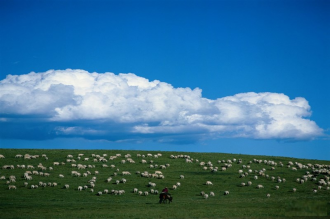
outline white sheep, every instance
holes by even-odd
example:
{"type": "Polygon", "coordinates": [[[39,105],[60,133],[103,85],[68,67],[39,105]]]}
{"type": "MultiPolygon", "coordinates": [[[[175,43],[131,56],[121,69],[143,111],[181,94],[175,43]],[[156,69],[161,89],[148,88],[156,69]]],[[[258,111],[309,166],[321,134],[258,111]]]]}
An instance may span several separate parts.
{"type": "Polygon", "coordinates": [[[214,184],[210,181],[206,181],[206,183],[204,184],[208,185],[212,185],[214,184]]]}
{"type": "Polygon", "coordinates": [[[11,189],[16,189],[16,186],[14,185],[9,185],[8,187],[9,191],[11,189]]]}
{"type": "Polygon", "coordinates": [[[210,196],[215,196],[215,193],[211,191],[210,194],[210,196]]]}
{"type": "Polygon", "coordinates": [[[204,199],[206,199],[210,196],[208,194],[204,194],[203,198],[204,196],[204,199]]]}
{"type": "Polygon", "coordinates": [[[64,187],[65,189],[69,189],[69,185],[67,184],[65,184],[64,187]]]}
{"type": "Polygon", "coordinates": [[[173,190],[176,190],[178,188],[176,187],[178,186],[174,185],[172,186],[173,190]]]}
{"type": "Polygon", "coordinates": [[[225,191],[224,194],[225,195],[229,195],[229,191],[225,191]]]}
{"type": "Polygon", "coordinates": [[[149,192],[148,194],[148,191],[145,191],[144,194],[146,196],[148,196],[149,192]]]}
{"type": "Polygon", "coordinates": [[[180,179],[184,179],[184,175],[180,175],[179,177],[180,179]]]}
{"type": "Polygon", "coordinates": [[[78,186],[78,191],[82,191],[83,189],[83,187],[82,186],[78,186]]]}
{"type": "Polygon", "coordinates": [[[263,185],[260,184],[258,185],[257,186],[258,189],[263,188],[264,188],[263,185]]]}
{"type": "Polygon", "coordinates": [[[270,194],[265,195],[269,198],[270,196],[270,194]]]}
{"type": "Polygon", "coordinates": [[[99,196],[101,196],[103,194],[102,191],[100,191],[96,194],[99,196]]]}
{"type": "Polygon", "coordinates": [[[297,191],[296,188],[291,189],[294,191],[292,192],[296,192],[297,191]]]}

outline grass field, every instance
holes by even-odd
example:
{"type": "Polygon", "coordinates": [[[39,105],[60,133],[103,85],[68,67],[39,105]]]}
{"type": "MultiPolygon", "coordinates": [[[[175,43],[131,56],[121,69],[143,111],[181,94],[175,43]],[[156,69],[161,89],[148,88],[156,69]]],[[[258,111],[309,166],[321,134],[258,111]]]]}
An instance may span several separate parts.
{"type": "Polygon", "coordinates": [[[309,160],[280,157],[258,156],[212,153],[170,152],[142,151],[95,150],[36,150],[0,149],[0,153],[6,158],[0,159],[0,210],[1,218],[263,218],[309,216],[315,217],[330,216],[330,190],[326,187],[330,187],[329,179],[330,175],[330,161],[309,160]],[[159,204],[158,194],[151,194],[151,188],[160,191],[168,186],[174,201],[170,204],[159,204]],[[150,175],[160,170],[164,178],[141,177],[141,173],[147,171],[150,175]],[[14,158],[18,154],[40,155],[33,159],[14,158]],[[27,171],[37,171],[39,175],[29,174],[33,180],[26,180],[23,175],[27,171]],[[199,194],[203,191],[208,194],[212,191],[216,196],[210,196],[206,199],[199,194]],[[133,192],[134,187],[143,192],[148,191],[149,195],[140,195],[133,192]],[[119,195],[111,194],[112,190],[124,190],[125,194],[119,195]],[[91,192],[90,180],[96,176],[95,186],[91,192]],[[86,165],[87,169],[79,169],[71,164],[79,164],[86,165]],[[303,183],[297,182],[297,178],[302,179],[304,175],[309,175],[303,183]],[[99,191],[103,191],[108,188],[109,194],[96,195],[99,191]],[[127,179],[127,183],[116,184],[115,180],[127,179]],[[318,188],[321,178],[328,184],[318,188]],[[16,177],[16,182],[8,182],[11,175],[16,177]],[[78,192],[78,186],[88,186],[88,188],[78,192]],[[175,190],[171,188],[179,181],[181,185],[175,190]],[[106,158],[108,162],[100,162],[98,156],[106,158]],[[77,171],[81,176],[73,176],[71,171],[77,171]],[[156,187],[149,187],[149,182],[156,183],[156,187]],[[122,171],[128,171],[132,175],[123,175],[122,171]],[[16,189],[8,189],[8,185],[15,185],[16,189]],[[205,185],[206,181],[211,181],[214,185],[205,185]],[[53,187],[47,185],[54,182],[58,185],[53,187]],[[32,165],[35,169],[27,169],[27,165],[32,165]],[[32,189],[30,185],[38,185],[37,189],[32,189]],[[111,160],[110,157],[117,154],[122,154],[116,157],[111,160]],[[135,163],[130,163],[127,153],[135,163]],[[166,165],[167,169],[160,169],[161,165],[166,165]],[[258,189],[257,184],[263,185],[264,188],[258,189]],[[60,162],[59,166],[54,166],[54,162],[60,162]],[[69,185],[69,189],[64,188],[65,183],[69,185]],[[39,173],[49,173],[48,177],[39,173]],[[229,191],[229,195],[224,195],[224,191],[229,191]],[[110,182],[106,181],[109,177],[113,178],[110,182]],[[221,171],[226,165],[228,170],[221,171]],[[84,154],[80,159],[77,154],[84,154]],[[180,175],[184,175],[184,179],[180,179],[180,175]],[[162,156],[155,157],[159,152],[162,156]],[[199,163],[205,161],[205,166],[199,163]],[[246,182],[246,187],[240,184],[246,182]],[[74,158],[67,158],[70,154],[74,158]],[[83,158],[90,158],[86,162],[83,158]],[[87,172],[86,178],[82,175],[87,172]],[[26,187],[23,182],[29,183],[26,187]],[[2,169],[7,164],[8,168],[2,169]],[[15,169],[10,169],[11,164],[15,169]],[[253,185],[248,185],[249,180],[253,185]],[[297,192],[292,192],[295,187],[297,192]],[[64,177],[58,177],[61,173],[64,177]],[[147,154],[153,155],[148,158],[147,154]],[[293,163],[288,167],[289,162],[293,163]],[[25,168],[20,167],[25,164],[25,168]],[[258,175],[258,179],[253,178],[258,175]]]}

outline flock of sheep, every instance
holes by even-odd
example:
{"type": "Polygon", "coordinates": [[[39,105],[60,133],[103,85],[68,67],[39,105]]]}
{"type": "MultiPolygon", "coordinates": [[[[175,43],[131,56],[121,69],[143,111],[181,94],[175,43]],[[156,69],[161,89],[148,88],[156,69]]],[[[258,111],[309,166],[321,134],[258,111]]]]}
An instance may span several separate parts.
{"type": "MultiPolygon", "coordinates": [[[[213,164],[211,161],[206,162],[195,159],[188,155],[170,155],[168,163],[160,164],[152,160],[162,157],[161,153],[136,154],[133,159],[130,154],[123,155],[119,154],[112,155],[104,154],[100,155],[91,153],[90,157],[80,153],[76,155],[68,154],[65,158],[65,162],[53,161],[51,166],[44,166],[42,162],[49,159],[46,154],[38,155],[23,154],[18,154],[14,157],[21,160],[21,164],[8,164],[2,165],[2,170],[0,173],[0,180],[5,181],[10,191],[19,187],[34,189],[41,187],[58,187],[61,178],[72,177],[80,177],[81,183],[75,190],[80,191],[85,190],[100,196],[104,194],[122,195],[125,194],[125,190],[115,189],[106,189],[95,191],[96,187],[98,181],[115,184],[124,184],[129,181],[124,177],[132,175],[130,170],[119,171],[119,165],[128,163],[133,164],[137,162],[142,163],[147,170],[141,171],[135,171],[135,176],[147,178],[151,181],[146,185],[148,189],[131,188],[133,193],[143,196],[161,193],[156,188],[155,180],[162,180],[166,178],[166,174],[163,174],[163,170],[170,168],[171,159],[181,159],[187,165],[195,165],[201,168],[201,171],[209,171],[213,173],[228,171],[235,165],[239,168],[237,177],[240,182],[239,187],[247,187],[255,185],[255,189],[263,189],[264,185],[259,182],[261,178],[270,180],[275,183],[274,187],[275,191],[281,189],[281,184],[286,183],[286,179],[273,173],[277,168],[288,168],[292,171],[305,170],[303,175],[296,179],[296,187],[291,188],[293,193],[299,190],[299,186],[311,180],[316,186],[311,192],[320,192],[324,190],[330,190],[330,165],[318,164],[304,164],[290,161],[286,163],[264,160],[254,159],[243,163],[243,159],[233,159],[219,160],[213,164]],[[63,173],[59,173],[55,177],[53,173],[58,166],[68,166],[72,169],[70,175],[63,173]],[[105,178],[98,178],[99,172],[111,169],[112,174],[105,178]],[[18,169],[22,170],[22,174],[18,176],[9,174],[12,169],[18,169]],[[27,164],[31,160],[36,160],[40,163],[36,165],[27,164]],[[34,178],[41,179],[38,183],[30,183],[34,178]],[[57,182],[50,182],[49,178],[57,182]],[[4,172],[11,175],[2,175],[4,172]],[[21,180],[22,184],[17,183],[21,180]]],[[[206,199],[215,195],[214,190],[207,193],[201,190],[200,195],[206,199]]],[[[181,182],[177,182],[169,188],[176,190],[181,186],[181,182]]],[[[208,189],[212,188],[214,183],[208,180],[204,184],[208,189]]],[[[177,176],[178,180],[185,180],[184,170],[182,170],[182,174],[177,176]]],[[[1,164],[5,162],[6,157],[0,153],[1,164]]],[[[61,188],[66,189],[70,189],[70,185],[66,183],[61,188]]],[[[230,195],[229,190],[225,190],[222,195],[230,195]]],[[[270,197],[271,193],[265,193],[265,197],[270,197]]]]}

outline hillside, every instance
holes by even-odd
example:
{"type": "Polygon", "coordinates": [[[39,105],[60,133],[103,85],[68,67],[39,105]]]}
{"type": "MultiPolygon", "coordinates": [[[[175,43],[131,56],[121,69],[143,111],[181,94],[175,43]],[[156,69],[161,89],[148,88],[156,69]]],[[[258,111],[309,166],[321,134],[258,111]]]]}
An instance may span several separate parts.
{"type": "Polygon", "coordinates": [[[0,153],[3,157],[0,161],[0,206],[1,218],[183,218],[227,218],[234,217],[238,218],[247,217],[259,218],[293,216],[330,216],[330,161],[325,161],[277,157],[234,154],[210,153],[105,150],[62,150],[0,149],[0,153]],[[158,194],[152,193],[156,190],[160,191],[166,186],[173,197],[172,204],[159,204],[158,194]],[[201,192],[208,194],[208,198],[202,197],[201,192]],[[213,185],[205,185],[208,180],[213,185]],[[138,190],[137,194],[133,192],[134,188],[138,190]],[[77,190],[80,185],[83,191],[77,190]],[[175,190],[172,185],[178,185],[175,190]],[[260,184],[264,188],[257,188],[260,184]],[[101,191],[103,195],[96,195],[101,191]],[[70,188],[65,188],[66,183],[70,188]],[[225,195],[226,190],[229,194],[225,195]],[[213,191],[214,196],[210,195],[213,191]]]}

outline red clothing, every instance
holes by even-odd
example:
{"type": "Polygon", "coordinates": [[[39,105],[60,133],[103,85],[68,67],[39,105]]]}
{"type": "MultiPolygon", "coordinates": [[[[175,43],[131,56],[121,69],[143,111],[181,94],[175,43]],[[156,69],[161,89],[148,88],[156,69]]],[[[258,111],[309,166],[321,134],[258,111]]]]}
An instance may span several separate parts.
{"type": "Polygon", "coordinates": [[[168,189],[166,188],[165,188],[161,191],[164,193],[168,193],[168,189]]]}

